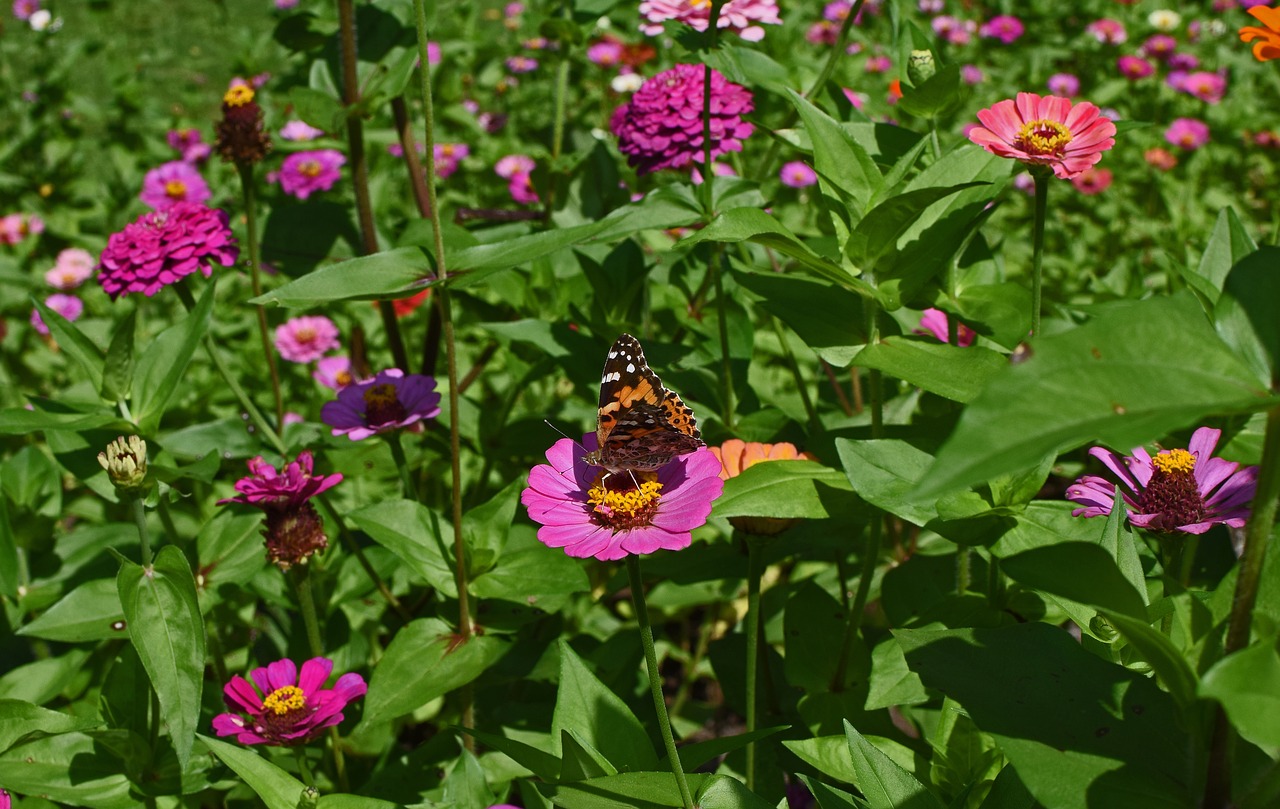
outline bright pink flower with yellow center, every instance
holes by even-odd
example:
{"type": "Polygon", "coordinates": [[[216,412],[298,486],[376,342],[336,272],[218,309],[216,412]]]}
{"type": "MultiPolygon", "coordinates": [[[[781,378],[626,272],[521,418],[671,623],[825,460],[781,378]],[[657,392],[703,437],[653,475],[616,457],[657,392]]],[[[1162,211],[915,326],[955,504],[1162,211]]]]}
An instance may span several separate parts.
{"type": "Polygon", "coordinates": [[[286,157],[282,164],[279,174],[280,185],[285,192],[301,200],[305,200],[315,191],[328,191],[341,177],[340,167],[346,163],[345,156],[338,150],[325,149],[319,150],[296,152],[286,157]]]}
{"type": "Polygon", "coordinates": [[[302,316],[292,319],[277,327],[275,333],[275,346],[285,360],[298,363],[309,363],[318,359],[340,345],[338,328],[329,318],[322,316],[302,316]]]}
{"type": "MultiPolygon", "coordinates": [[[[1243,527],[1249,516],[1249,506],[1256,489],[1257,467],[1247,467],[1212,456],[1222,431],[1202,426],[1192,435],[1188,448],[1162,451],[1153,456],[1143,447],[1134,448],[1131,456],[1123,457],[1112,451],[1095,446],[1089,453],[1102,462],[1118,479],[1131,524],[1158,532],[1202,534],[1218,523],[1233,527],[1243,527]]],[[[1083,506],[1072,511],[1073,516],[1093,517],[1110,514],[1114,503],[1115,483],[1099,476],[1085,475],[1067,490],[1066,498],[1083,506]]]]}
{"type": "Polygon", "coordinates": [[[202,204],[212,196],[206,183],[192,164],[182,160],[168,162],[148,172],[144,178],[143,187],[139,197],[147,205],[155,210],[166,210],[181,202],[189,202],[202,204]]]}
{"type": "Polygon", "coordinates": [[[1018,160],[1031,167],[1048,167],[1059,178],[1070,179],[1097,163],[1103,153],[1114,145],[1115,125],[1090,102],[1074,104],[1066,98],[1022,92],[1014,99],[1007,99],[977,113],[983,126],[970,129],[968,138],[993,154],[1018,160]]]}
{"type": "Polygon", "coordinates": [[[214,718],[213,727],[219,737],[234,735],[241,744],[263,744],[279,746],[297,746],[314,740],[328,727],[339,724],[344,718],[343,711],[349,703],[367,692],[367,685],[359,673],[342,674],[331,690],[322,687],[332,671],[333,661],[318,656],[303,663],[300,673],[292,660],[284,659],[254,670],[251,675],[256,688],[241,676],[234,676],[224,689],[224,700],[233,713],[224,713],[214,718]]]}

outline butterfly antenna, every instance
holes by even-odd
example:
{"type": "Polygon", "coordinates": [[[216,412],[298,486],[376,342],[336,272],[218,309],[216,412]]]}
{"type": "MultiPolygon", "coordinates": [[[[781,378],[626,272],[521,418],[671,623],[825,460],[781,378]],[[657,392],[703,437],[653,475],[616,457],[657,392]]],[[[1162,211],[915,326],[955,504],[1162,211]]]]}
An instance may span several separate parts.
{"type": "Polygon", "coordinates": [[[584,455],[588,452],[581,443],[573,438],[557,427],[548,420],[544,418],[544,423],[554,431],[563,437],[570,440],[584,455]]]}

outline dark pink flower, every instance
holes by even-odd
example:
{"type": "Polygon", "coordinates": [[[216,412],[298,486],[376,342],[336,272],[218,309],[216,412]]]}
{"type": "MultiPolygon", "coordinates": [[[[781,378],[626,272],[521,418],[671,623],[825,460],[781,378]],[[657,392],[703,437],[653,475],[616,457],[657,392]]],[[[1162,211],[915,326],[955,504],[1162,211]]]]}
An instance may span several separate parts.
{"type": "Polygon", "coordinates": [[[41,4],[40,0],[14,0],[12,7],[12,11],[15,18],[19,20],[26,21],[30,19],[33,14],[41,8],[41,4]]]}
{"type": "MultiPolygon", "coordinates": [[[[928,308],[923,311],[919,324],[920,328],[914,332],[922,334],[926,331],[943,343],[948,343],[950,338],[950,322],[947,314],[941,310],[934,308],[928,308]]],[[[976,333],[963,323],[957,323],[957,345],[964,347],[972,345],[976,338],[976,333]]]]}
{"type": "Polygon", "coordinates": [[[1165,138],[1169,143],[1187,150],[1194,150],[1200,148],[1208,142],[1210,134],[1208,125],[1198,119],[1184,118],[1176,118],[1165,132],[1165,138]]]}
{"type": "Polygon", "coordinates": [[[0,244],[11,245],[16,245],[28,237],[40,234],[44,231],[44,222],[38,215],[17,213],[0,217],[0,244]]]}
{"type": "Polygon", "coordinates": [[[309,363],[318,359],[328,352],[340,346],[339,330],[332,320],[323,316],[298,316],[277,327],[275,331],[275,345],[281,356],[288,361],[298,363],[309,363]]]}
{"type": "Polygon", "coordinates": [[[361,440],[375,434],[401,428],[438,415],[441,396],[435,391],[436,380],[429,376],[409,374],[394,368],[379,372],[373,379],[355,382],[338,391],[338,398],[323,405],[321,413],[322,421],[331,427],[333,436],[346,435],[353,440],[361,440]]]}
{"type": "Polygon", "coordinates": [[[214,718],[213,726],[219,737],[234,735],[239,743],[293,746],[307,743],[317,738],[325,728],[339,724],[343,719],[343,711],[349,703],[367,692],[367,686],[360,674],[348,673],[339,678],[332,689],[322,688],[333,668],[333,661],[319,656],[304,662],[300,673],[292,660],[284,659],[254,670],[250,675],[258,688],[236,674],[224,688],[224,700],[233,713],[224,713],[214,718]]]}
{"type": "MultiPolygon", "coordinates": [[[[1125,457],[1100,447],[1091,448],[1090,454],[1102,462],[1119,480],[1130,523],[1157,532],[1202,534],[1215,524],[1221,523],[1231,527],[1243,527],[1249,516],[1249,506],[1256,489],[1257,467],[1247,467],[1212,456],[1222,431],[1202,426],[1192,436],[1188,448],[1161,451],[1153,457],[1144,447],[1133,448],[1131,456],[1125,457]]],[[[1085,475],[1068,489],[1066,498],[1083,506],[1072,511],[1073,516],[1093,517],[1110,514],[1114,501],[1115,483],[1099,476],[1085,475]]]]}
{"type": "Polygon", "coordinates": [[[192,164],[182,159],[165,163],[147,172],[139,198],[145,204],[158,211],[165,210],[181,202],[196,203],[202,204],[211,197],[211,192],[202,177],[192,164]]]}
{"type": "Polygon", "coordinates": [[[996,15],[981,26],[980,31],[981,37],[999,39],[1003,44],[1010,44],[1023,35],[1025,29],[1019,18],[1009,15],[996,15]]]}
{"type": "Polygon", "coordinates": [[[1121,74],[1131,80],[1141,79],[1151,75],[1154,70],[1154,66],[1146,60],[1140,57],[1129,55],[1125,55],[1118,58],[1117,66],[1121,74]]]}
{"type": "Polygon", "coordinates": [[[280,169],[279,180],[283,191],[303,201],[316,191],[328,191],[341,177],[340,167],[346,163],[345,156],[337,150],[326,149],[293,153],[285,158],[280,169]]]}
{"type": "Polygon", "coordinates": [[[182,128],[169,131],[166,136],[167,143],[172,148],[179,152],[182,160],[191,163],[200,163],[205,161],[211,153],[211,146],[203,141],[201,133],[197,128],[182,128]]]}
{"type": "Polygon", "coordinates": [[[328,539],[321,519],[310,499],[337,485],[344,477],[340,474],[313,476],[313,457],[311,451],[302,451],[297,458],[279,471],[259,456],[248,461],[250,475],[237,481],[234,487],[239,494],[234,497],[220,500],[218,504],[239,503],[255,506],[264,512],[263,532],[268,561],[285,570],[297,564],[305,563],[312,555],[328,547],[328,539]]]}
{"type": "MultiPolygon", "coordinates": [[[[644,20],[639,29],[648,36],[657,36],[663,32],[663,22],[674,21],[688,25],[699,32],[706,31],[709,24],[711,3],[704,0],[643,0],[639,6],[639,11],[644,20]]],[[[781,25],[782,21],[779,16],[776,0],[729,0],[721,7],[716,28],[733,30],[745,40],[754,42],[762,39],[766,33],[761,24],[781,25]]]]}
{"type": "MultiPolygon", "coordinates": [[[[619,140],[619,149],[641,175],[668,168],[684,168],[692,162],[704,161],[703,137],[704,65],[678,64],[645,82],[629,101],[615,110],[610,121],[610,128],[619,140]]],[[[711,158],[742,149],[742,140],[753,132],[754,126],[741,117],[753,110],[752,94],[746,88],[730,82],[716,70],[711,69],[711,158]]]]}
{"type": "Polygon", "coordinates": [[[689,546],[692,530],[706,523],[714,501],[723,491],[720,460],[707,448],[675,458],[654,473],[607,473],[603,468],[589,466],[581,456],[598,448],[596,433],[584,435],[581,448],[568,438],[557,441],[545,454],[549,464],[535,466],[530,472],[529,484],[520,497],[532,520],[541,524],[537,538],[550,547],[564,548],[569,556],[616,560],[631,554],[651,553],[659,549],[678,550],[689,546]]]}
{"type": "Polygon", "coordinates": [[[1175,54],[1177,42],[1173,37],[1166,34],[1154,34],[1143,43],[1140,49],[1144,56],[1161,61],[1165,61],[1175,54]]]}
{"type": "Polygon", "coordinates": [[[144,214],[121,231],[111,235],[98,263],[98,279],[112,299],[131,292],[140,292],[149,297],[161,289],[199,270],[207,277],[212,274],[210,263],[215,262],[224,266],[231,266],[238,258],[238,251],[224,211],[193,203],[181,202],[165,210],[144,214]]]}
{"type": "Polygon", "coordinates": [[[437,177],[444,179],[456,172],[462,160],[466,159],[470,154],[470,149],[467,144],[459,143],[436,143],[433,148],[433,153],[437,177]]]}
{"type": "Polygon", "coordinates": [[[1101,159],[1102,153],[1114,145],[1115,125],[1091,103],[1083,102],[1073,105],[1069,99],[1022,92],[1014,99],[1007,99],[977,113],[983,127],[972,129],[968,134],[969,139],[995,155],[1016,159],[1030,166],[1048,166],[1058,178],[1069,179],[1095,164],[1101,159]]]}
{"type": "Polygon", "coordinates": [[[624,53],[624,44],[619,40],[612,38],[605,38],[590,45],[587,50],[586,54],[589,61],[602,67],[613,67],[621,63],[624,53]]]}
{"type": "Polygon", "coordinates": [[[504,179],[510,179],[516,175],[522,173],[527,174],[533,171],[536,166],[534,159],[522,154],[510,154],[501,158],[495,163],[494,172],[504,179]]]}
{"type": "Polygon", "coordinates": [[[539,203],[540,199],[533,184],[530,173],[521,172],[514,175],[509,179],[508,190],[514,202],[526,205],[539,203]]]}
{"type": "Polygon", "coordinates": [[[1113,180],[1113,174],[1109,169],[1089,168],[1069,180],[1077,190],[1086,195],[1095,195],[1103,192],[1110,186],[1113,180]]]}
{"type": "Polygon", "coordinates": [[[11,805],[11,794],[6,790],[0,788],[0,809],[10,809],[11,805]]]}
{"type": "Polygon", "coordinates": [[[1194,71],[1183,76],[1177,89],[1195,97],[1209,104],[1216,104],[1220,102],[1226,91],[1226,79],[1217,73],[1206,71],[1194,71]]]}
{"type": "Polygon", "coordinates": [[[355,381],[351,368],[351,362],[349,357],[341,355],[320,358],[317,362],[315,369],[312,373],[313,378],[322,385],[336,391],[341,390],[355,381]]]}

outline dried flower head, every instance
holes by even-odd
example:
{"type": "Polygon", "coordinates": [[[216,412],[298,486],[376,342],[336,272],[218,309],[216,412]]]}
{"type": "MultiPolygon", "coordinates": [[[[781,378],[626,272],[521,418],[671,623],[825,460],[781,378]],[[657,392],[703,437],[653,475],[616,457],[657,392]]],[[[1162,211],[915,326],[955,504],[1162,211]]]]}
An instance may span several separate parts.
{"type": "Polygon", "coordinates": [[[270,137],[263,123],[263,111],[255,99],[255,92],[248,83],[234,83],[223,96],[222,117],[215,126],[216,139],[215,148],[225,161],[247,166],[260,162],[271,149],[270,137]]]}

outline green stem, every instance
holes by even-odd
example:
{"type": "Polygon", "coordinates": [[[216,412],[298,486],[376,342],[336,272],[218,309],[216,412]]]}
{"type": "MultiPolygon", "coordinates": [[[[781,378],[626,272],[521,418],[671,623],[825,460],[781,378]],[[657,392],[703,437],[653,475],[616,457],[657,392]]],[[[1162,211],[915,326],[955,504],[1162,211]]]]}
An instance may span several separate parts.
{"type": "Polygon", "coordinates": [[[678,787],[684,809],[694,809],[693,799],[679,757],[671,727],[663,692],[651,625],[648,613],[638,555],[630,554],[625,558],[635,610],[646,660],[651,692],[670,766],[678,787]]]}
{"type": "Polygon", "coordinates": [[[147,567],[152,564],[152,552],[146,518],[146,514],[144,502],[140,497],[125,495],[130,501],[130,505],[135,524],[139,535],[140,545],[140,557],[142,566],[147,567]]]}
{"type": "Polygon", "coordinates": [[[695,646],[686,668],[687,676],[682,680],[672,701],[670,712],[671,716],[682,716],[683,708],[688,699],[700,665],[706,654],[715,628],[715,617],[719,605],[714,603],[706,606],[702,613],[701,624],[695,646]]]}
{"type": "Polygon", "coordinates": [[[723,290],[723,244],[712,245],[712,255],[707,271],[712,274],[716,297],[718,335],[721,358],[721,379],[722,419],[727,430],[732,434],[735,430],[735,407],[732,363],[730,354],[727,319],[728,311],[728,303],[723,290]]]}
{"type": "Polygon", "coordinates": [[[297,761],[300,775],[304,784],[308,787],[314,787],[314,777],[305,756],[305,749],[302,747],[294,747],[295,757],[297,761]]]}
{"type": "Polygon", "coordinates": [[[384,434],[395,464],[399,472],[402,484],[402,495],[405,499],[414,500],[419,500],[416,484],[414,484],[405,453],[403,448],[399,431],[390,431],[384,434]]]}
{"type": "Polygon", "coordinates": [[[786,332],[778,318],[770,316],[769,319],[780,344],[782,352],[795,380],[797,389],[807,416],[810,430],[817,432],[821,427],[821,423],[800,367],[788,342],[786,332]]]}
{"type": "Polygon", "coordinates": [[[1041,335],[1042,281],[1042,268],[1045,222],[1047,214],[1047,198],[1048,186],[1052,175],[1044,172],[1033,172],[1035,205],[1033,233],[1032,300],[1032,335],[1038,339],[1041,335]]]}
{"type": "Polygon", "coordinates": [[[174,522],[168,502],[165,497],[159,497],[157,503],[157,508],[156,510],[169,541],[176,544],[182,535],[178,531],[174,522]]]}
{"type": "Polygon", "coordinates": [[[971,585],[971,577],[972,556],[968,546],[958,546],[956,560],[956,592],[961,595],[968,590],[971,585]]]}
{"type": "MultiPolygon", "coordinates": [[[[757,686],[759,665],[760,603],[760,587],[763,570],[758,547],[759,542],[756,538],[748,536],[746,542],[748,555],[747,596],[747,610],[745,618],[746,646],[746,733],[753,733],[757,727],[757,686]]],[[[748,790],[754,790],[756,765],[756,745],[753,740],[746,746],[746,785],[748,790]]]]}
{"type": "Polygon", "coordinates": [[[313,657],[319,657],[323,656],[324,651],[310,577],[310,565],[306,564],[293,566],[289,571],[289,575],[294,585],[310,651],[313,657]]]}
{"type": "Polygon", "coordinates": [[[868,539],[861,562],[858,584],[847,618],[844,637],[841,644],[840,655],[831,685],[831,691],[836,692],[843,690],[845,676],[848,669],[852,646],[860,631],[873,578],[878,565],[882,541],[883,517],[877,510],[873,515],[868,527],[868,539]]]}
{"type": "MultiPolygon", "coordinates": [[[[260,250],[258,240],[256,210],[253,179],[253,165],[248,163],[236,163],[242,190],[242,197],[246,220],[246,238],[249,256],[252,289],[255,298],[262,295],[260,250]]],[[[279,373],[264,305],[258,304],[256,309],[260,335],[272,385],[276,409],[276,428],[283,433],[285,411],[281,388],[279,373]]]]}

